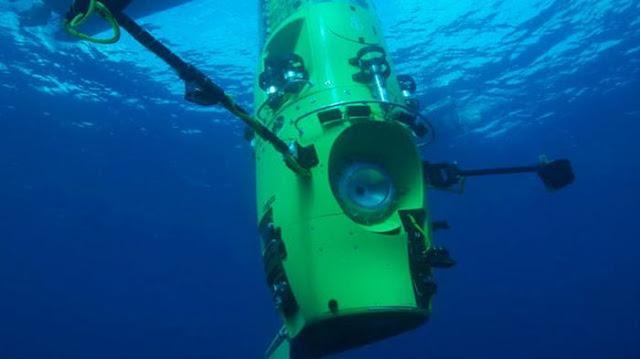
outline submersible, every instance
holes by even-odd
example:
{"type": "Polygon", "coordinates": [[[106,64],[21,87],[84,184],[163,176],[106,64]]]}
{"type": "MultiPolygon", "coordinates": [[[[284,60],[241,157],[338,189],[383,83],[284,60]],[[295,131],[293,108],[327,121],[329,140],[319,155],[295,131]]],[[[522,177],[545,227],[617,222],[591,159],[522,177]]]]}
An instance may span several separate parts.
{"type": "Polygon", "coordinates": [[[267,281],[286,326],[268,353],[276,355],[280,347],[294,357],[316,357],[372,342],[416,327],[427,319],[435,289],[427,254],[432,247],[428,221],[422,165],[416,142],[416,131],[421,135],[427,130],[419,125],[410,81],[405,77],[398,78],[385,46],[382,31],[370,1],[310,1],[266,0],[261,3],[262,36],[264,40],[255,95],[256,116],[281,138],[312,156],[308,175],[301,175],[288,169],[278,151],[257,137],[255,146],[256,160],[258,217],[267,281]]]}
{"type": "Polygon", "coordinates": [[[532,166],[465,171],[450,163],[430,163],[421,158],[417,143],[420,138],[433,136],[433,129],[421,118],[419,104],[415,97],[416,84],[410,76],[395,73],[373,5],[369,0],[259,0],[261,49],[256,79],[254,113],[250,115],[207,76],[172,52],[123,12],[131,0],[77,0],[65,18],[66,29],[72,34],[93,42],[110,43],[118,41],[120,25],[143,45],[170,65],[185,83],[185,99],[199,105],[221,105],[245,123],[252,134],[256,163],[257,220],[267,284],[284,325],[266,352],[267,358],[317,358],[371,343],[418,327],[428,319],[436,288],[432,271],[437,268],[449,268],[455,264],[447,250],[432,244],[432,230],[449,227],[444,221],[431,223],[426,202],[426,187],[450,190],[463,184],[469,176],[536,172],[550,190],[562,188],[575,180],[568,160],[544,161],[532,166]],[[99,13],[113,29],[113,37],[96,40],[78,29],[92,13],[99,13]]]}

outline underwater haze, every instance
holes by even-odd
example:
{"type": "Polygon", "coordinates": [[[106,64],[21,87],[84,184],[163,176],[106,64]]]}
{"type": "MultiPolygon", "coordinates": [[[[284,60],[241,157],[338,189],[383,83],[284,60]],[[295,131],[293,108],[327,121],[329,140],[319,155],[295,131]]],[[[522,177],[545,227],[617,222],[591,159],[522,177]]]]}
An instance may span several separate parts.
{"type": "MultiPolygon", "coordinates": [[[[183,101],[183,84],[170,69],[126,35],[116,45],[95,45],[73,41],[61,30],[61,18],[38,0],[0,0],[0,358],[156,358],[259,358],[281,325],[265,283],[256,228],[254,161],[250,144],[243,139],[243,125],[219,108],[199,108],[183,101]]],[[[398,72],[415,76],[423,109],[438,134],[435,142],[421,148],[429,161],[456,161],[464,168],[533,164],[542,156],[571,159],[578,179],[565,190],[549,193],[535,176],[511,176],[470,180],[463,195],[431,191],[429,197],[433,220],[447,220],[453,228],[437,232],[435,243],[447,246],[458,264],[453,269],[436,273],[438,288],[430,321],[415,331],[334,357],[362,359],[387,358],[532,358],[640,358],[640,0],[376,0],[376,4],[398,72]]],[[[259,50],[257,0],[195,0],[139,19],[146,28],[217,81],[241,103],[250,106],[259,50]]]]}

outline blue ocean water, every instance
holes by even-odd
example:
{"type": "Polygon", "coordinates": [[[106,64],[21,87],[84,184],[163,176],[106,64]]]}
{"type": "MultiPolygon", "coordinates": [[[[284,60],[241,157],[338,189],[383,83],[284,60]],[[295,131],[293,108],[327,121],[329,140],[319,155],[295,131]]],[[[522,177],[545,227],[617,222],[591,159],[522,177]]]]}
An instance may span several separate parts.
{"type": "MultiPolygon", "coordinates": [[[[0,2],[0,358],[260,358],[279,325],[264,281],[256,231],[253,160],[250,146],[242,138],[242,125],[222,111],[191,106],[182,101],[182,85],[171,71],[126,36],[117,45],[101,46],[72,42],[59,30],[60,18],[54,13],[42,23],[26,21],[40,3],[29,0],[0,2]]],[[[436,142],[423,148],[425,158],[437,161],[454,160],[469,168],[534,163],[540,154],[571,158],[578,178],[574,186],[549,194],[533,175],[470,180],[463,196],[431,191],[430,202],[434,218],[450,221],[452,230],[437,235],[436,242],[447,246],[459,263],[454,269],[437,273],[439,288],[430,322],[416,331],[335,357],[347,358],[640,358],[640,227],[637,219],[640,205],[640,0],[443,1],[381,0],[376,2],[397,67],[417,78],[421,100],[438,133],[436,142]]],[[[203,68],[242,103],[250,104],[258,47],[256,1],[195,0],[191,3],[142,18],[141,22],[182,55],[203,68]]]]}

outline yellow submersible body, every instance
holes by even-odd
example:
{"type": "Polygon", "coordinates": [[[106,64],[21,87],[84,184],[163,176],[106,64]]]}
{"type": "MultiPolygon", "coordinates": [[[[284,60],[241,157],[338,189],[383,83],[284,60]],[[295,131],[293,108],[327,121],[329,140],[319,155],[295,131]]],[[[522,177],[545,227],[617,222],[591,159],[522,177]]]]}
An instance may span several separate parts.
{"type": "Polygon", "coordinates": [[[416,106],[411,96],[415,86],[410,78],[396,75],[384,43],[382,31],[372,4],[367,0],[262,0],[261,11],[263,45],[255,94],[256,117],[288,144],[299,159],[307,163],[308,173],[291,171],[273,146],[257,137],[255,142],[258,216],[263,258],[268,284],[285,325],[266,354],[273,358],[314,358],[367,344],[417,327],[427,319],[435,288],[428,259],[431,242],[425,196],[422,164],[415,138],[427,131],[416,120],[416,106]]]}

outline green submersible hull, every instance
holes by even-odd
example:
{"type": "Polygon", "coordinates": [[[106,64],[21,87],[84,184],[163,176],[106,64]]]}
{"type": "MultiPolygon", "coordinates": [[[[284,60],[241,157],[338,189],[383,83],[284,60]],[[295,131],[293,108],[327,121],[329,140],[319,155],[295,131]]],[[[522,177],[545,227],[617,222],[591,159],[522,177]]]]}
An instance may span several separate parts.
{"type": "Polygon", "coordinates": [[[263,45],[255,99],[256,117],[288,143],[297,143],[299,151],[312,152],[312,165],[306,177],[289,170],[274,147],[258,138],[255,144],[257,169],[257,201],[264,262],[268,283],[285,325],[266,355],[275,358],[301,358],[318,357],[370,343],[417,327],[427,319],[435,287],[424,254],[431,244],[428,226],[422,165],[416,142],[415,116],[403,76],[398,79],[384,44],[382,31],[373,7],[368,1],[314,1],[264,0],[261,5],[263,45]]]}

